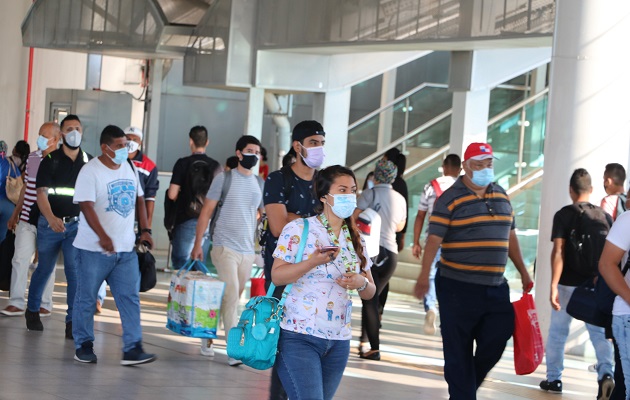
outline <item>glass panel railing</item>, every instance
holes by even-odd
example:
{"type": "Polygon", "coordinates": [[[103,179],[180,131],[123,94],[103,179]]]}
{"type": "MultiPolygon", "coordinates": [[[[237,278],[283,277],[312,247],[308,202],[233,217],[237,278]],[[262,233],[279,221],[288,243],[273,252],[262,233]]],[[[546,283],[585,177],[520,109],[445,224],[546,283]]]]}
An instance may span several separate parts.
{"type": "Polygon", "coordinates": [[[349,165],[353,165],[378,150],[379,129],[392,134],[387,134],[389,141],[394,141],[406,135],[429,121],[436,116],[450,109],[452,101],[452,94],[448,92],[445,85],[425,83],[399,97],[391,103],[367,115],[349,126],[348,149],[346,159],[349,165]]]}
{"type": "MultiPolygon", "coordinates": [[[[517,191],[512,192],[508,191],[514,211],[516,220],[516,231],[525,265],[528,269],[531,276],[534,277],[534,267],[537,255],[537,247],[539,232],[539,221],[540,203],[542,184],[542,170],[539,170],[537,176],[528,184],[517,191]]],[[[505,275],[513,287],[520,287],[520,275],[511,260],[509,260],[506,269],[505,275]]]]}
{"type": "Polygon", "coordinates": [[[527,175],[533,171],[542,167],[543,163],[543,151],[547,104],[547,90],[527,100],[525,104],[521,103],[492,119],[488,126],[488,141],[492,146],[496,158],[494,166],[496,181],[502,186],[506,188],[512,187],[521,181],[523,176],[527,175]]]}
{"type": "Polygon", "coordinates": [[[418,160],[425,160],[433,155],[447,144],[449,140],[451,119],[450,115],[452,111],[448,110],[424,124],[420,126],[406,135],[394,141],[382,150],[372,154],[358,163],[351,166],[355,173],[360,187],[362,187],[364,181],[369,172],[373,171],[376,163],[381,159],[383,154],[388,150],[395,147],[407,155],[407,170],[411,172],[412,166],[418,163],[418,160]]]}

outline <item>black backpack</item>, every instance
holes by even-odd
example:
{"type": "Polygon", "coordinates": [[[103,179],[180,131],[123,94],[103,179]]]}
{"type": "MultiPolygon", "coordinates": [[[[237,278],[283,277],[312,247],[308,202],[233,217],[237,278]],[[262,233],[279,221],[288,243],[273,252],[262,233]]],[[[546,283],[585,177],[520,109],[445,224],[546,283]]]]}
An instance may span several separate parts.
{"type": "MultiPolygon", "coordinates": [[[[264,249],[266,242],[270,236],[272,237],[266,214],[263,214],[258,224],[256,235],[258,239],[259,245],[264,249]]],[[[284,200],[288,199],[293,188],[294,174],[290,166],[285,166],[280,169],[283,177],[283,183],[284,191],[283,189],[284,200]]],[[[263,188],[263,198],[264,196],[264,186],[263,188]]]]}
{"type": "Polygon", "coordinates": [[[204,200],[213,179],[213,171],[210,164],[207,160],[199,159],[192,162],[187,169],[185,184],[189,195],[189,202],[186,206],[185,212],[188,217],[193,218],[198,218],[201,210],[203,206],[204,200]]]}
{"type": "Polygon", "coordinates": [[[565,250],[565,264],[570,265],[575,272],[584,276],[593,276],[597,275],[599,259],[605,244],[608,232],[612,224],[612,220],[608,214],[601,208],[588,203],[579,203],[571,206],[575,213],[572,226],[565,250]]]}
{"type": "Polygon", "coordinates": [[[619,215],[620,215],[627,210],[626,204],[627,198],[626,194],[619,194],[618,197],[617,205],[615,214],[615,218],[619,217],[619,215]]]}

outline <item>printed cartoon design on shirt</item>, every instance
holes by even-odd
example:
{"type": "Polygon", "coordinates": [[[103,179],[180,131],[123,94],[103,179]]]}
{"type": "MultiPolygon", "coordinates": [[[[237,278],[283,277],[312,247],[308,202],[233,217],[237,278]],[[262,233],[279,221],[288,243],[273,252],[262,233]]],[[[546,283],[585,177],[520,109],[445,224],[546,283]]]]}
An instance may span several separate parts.
{"type": "Polygon", "coordinates": [[[107,184],[109,205],[106,209],[107,212],[113,211],[125,218],[135,211],[136,192],[135,181],[128,179],[119,179],[107,184]]]}
{"type": "Polygon", "coordinates": [[[328,301],[326,310],[328,318],[328,321],[332,321],[334,304],[333,302],[329,302],[328,301]]]}
{"type": "MultiPolygon", "coordinates": [[[[281,325],[283,329],[333,340],[347,340],[351,338],[351,300],[347,290],[336,283],[336,279],[340,278],[347,270],[360,273],[360,264],[357,256],[351,255],[349,250],[352,246],[347,243],[346,235],[342,234],[335,244],[340,247],[340,255],[334,260],[316,267],[312,269],[294,283],[285,303],[285,312],[281,325]]],[[[306,240],[303,258],[305,260],[313,256],[321,247],[333,245],[327,230],[322,224],[319,217],[309,217],[310,231],[307,238],[300,237],[303,229],[303,219],[296,220],[286,225],[278,240],[278,244],[272,256],[290,263],[294,263],[299,247],[297,243],[306,240]]],[[[365,270],[370,268],[371,262],[363,250],[368,263],[365,270]]]]}

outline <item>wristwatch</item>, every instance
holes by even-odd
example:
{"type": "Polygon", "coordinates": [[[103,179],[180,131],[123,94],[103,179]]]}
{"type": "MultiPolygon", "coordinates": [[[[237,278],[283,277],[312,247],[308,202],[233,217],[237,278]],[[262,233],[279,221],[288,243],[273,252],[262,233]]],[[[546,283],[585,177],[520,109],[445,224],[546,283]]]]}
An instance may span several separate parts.
{"type": "Polygon", "coordinates": [[[369,279],[368,281],[367,277],[364,277],[365,282],[364,283],[362,286],[356,289],[359,293],[360,292],[366,289],[369,283],[369,279]]]}
{"type": "Polygon", "coordinates": [[[146,232],[150,234],[148,235],[152,235],[152,230],[148,228],[143,228],[142,230],[141,228],[141,233],[145,233],[146,232]]]}

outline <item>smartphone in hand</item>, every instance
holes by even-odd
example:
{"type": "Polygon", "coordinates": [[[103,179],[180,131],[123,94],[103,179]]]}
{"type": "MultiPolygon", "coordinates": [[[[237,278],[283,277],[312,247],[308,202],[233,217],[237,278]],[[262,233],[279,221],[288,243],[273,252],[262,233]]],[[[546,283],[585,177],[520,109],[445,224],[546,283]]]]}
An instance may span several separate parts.
{"type": "Polygon", "coordinates": [[[338,250],[339,248],[339,246],[324,246],[320,248],[320,252],[334,252],[338,250]]]}

